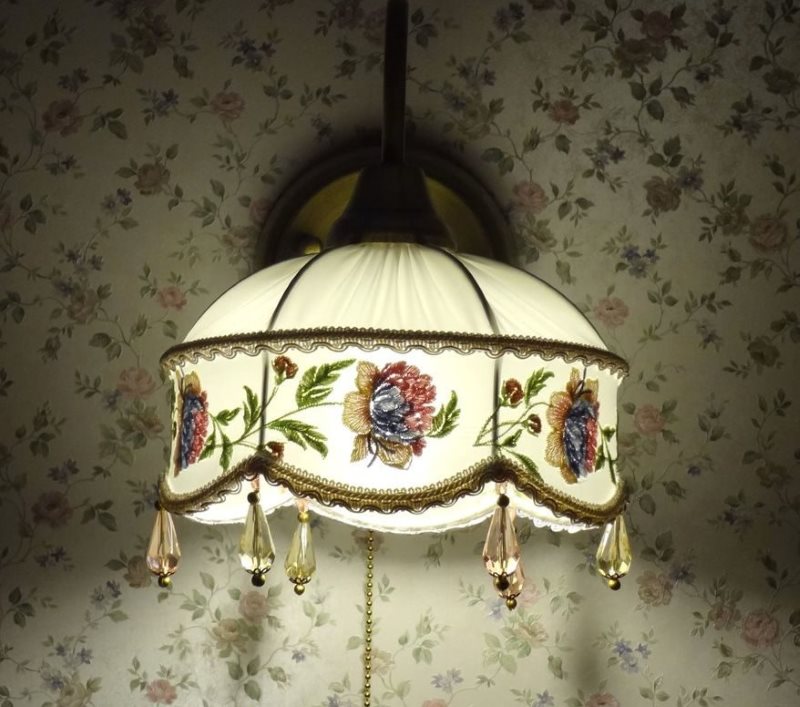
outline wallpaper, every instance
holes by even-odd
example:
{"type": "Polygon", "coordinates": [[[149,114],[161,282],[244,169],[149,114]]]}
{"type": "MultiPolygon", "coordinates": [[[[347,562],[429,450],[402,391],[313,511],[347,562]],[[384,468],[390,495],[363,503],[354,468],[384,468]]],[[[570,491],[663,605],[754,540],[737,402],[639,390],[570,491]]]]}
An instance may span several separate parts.
{"type": "MultiPolygon", "coordinates": [[[[632,0],[439,1],[413,4],[410,27],[408,104],[413,133],[435,142],[484,181],[508,214],[520,263],[576,301],[632,370],[621,392],[620,469],[633,491],[628,517],[636,563],[619,592],[609,592],[592,568],[599,532],[567,535],[519,527],[528,579],[517,610],[510,614],[495,596],[479,557],[486,526],[436,536],[379,538],[376,556],[374,704],[383,707],[590,707],[748,705],[787,707],[800,703],[799,252],[800,5],[794,0],[683,3],[632,0]]],[[[319,571],[303,597],[296,597],[279,567],[257,591],[237,563],[238,527],[206,527],[177,519],[184,558],[171,590],[161,591],[146,571],[143,555],[153,519],[154,489],[168,446],[168,390],[157,361],[218,294],[253,270],[258,231],[281,189],[319,155],[378,127],[383,4],[372,0],[80,0],[6,1],[0,5],[0,655],[0,706],[229,705],[359,706],[365,537],[333,522],[313,523],[319,571]]],[[[272,521],[280,559],[286,550],[295,519],[287,512],[272,521]]]]}

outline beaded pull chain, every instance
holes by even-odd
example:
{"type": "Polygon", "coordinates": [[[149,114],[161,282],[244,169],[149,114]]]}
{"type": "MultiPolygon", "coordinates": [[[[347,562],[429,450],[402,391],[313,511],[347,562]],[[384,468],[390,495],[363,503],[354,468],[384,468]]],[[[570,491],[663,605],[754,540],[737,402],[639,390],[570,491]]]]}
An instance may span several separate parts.
{"type": "Polygon", "coordinates": [[[364,652],[363,656],[364,666],[363,701],[364,707],[371,707],[371,677],[372,645],[373,616],[374,538],[373,531],[369,529],[367,539],[367,568],[365,584],[365,618],[364,641],[364,652]]]}

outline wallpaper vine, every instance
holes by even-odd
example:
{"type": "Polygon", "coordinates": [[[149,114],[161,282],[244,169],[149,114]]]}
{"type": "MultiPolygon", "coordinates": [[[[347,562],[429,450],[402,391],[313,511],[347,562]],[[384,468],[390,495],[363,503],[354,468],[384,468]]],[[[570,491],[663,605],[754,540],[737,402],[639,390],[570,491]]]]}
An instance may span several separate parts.
{"type": "MultiPolygon", "coordinates": [[[[793,0],[745,3],[548,0],[469,2],[442,0],[412,6],[409,107],[414,129],[475,170],[509,212],[521,262],[578,302],[633,371],[623,390],[620,430],[621,473],[635,489],[629,517],[636,564],[620,592],[610,593],[592,571],[597,533],[566,537],[522,527],[529,581],[516,612],[508,614],[490,589],[477,554],[485,528],[420,538],[379,538],[373,695],[381,707],[728,705],[787,707],[800,701],[800,500],[798,427],[800,312],[798,133],[800,126],[800,6],[793,0]]],[[[383,3],[367,0],[73,0],[3,3],[0,13],[0,248],[2,252],[0,368],[0,705],[288,705],[350,707],[359,704],[364,536],[328,522],[315,524],[319,573],[301,599],[278,572],[257,592],[237,565],[237,529],[178,524],[185,558],[172,590],[159,590],[146,571],[143,554],[157,479],[168,445],[167,389],[156,362],[216,295],[251,270],[258,231],[283,185],[317,154],[378,125],[383,3]]],[[[275,521],[275,539],[285,552],[293,523],[289,513],[275,521]]]]}

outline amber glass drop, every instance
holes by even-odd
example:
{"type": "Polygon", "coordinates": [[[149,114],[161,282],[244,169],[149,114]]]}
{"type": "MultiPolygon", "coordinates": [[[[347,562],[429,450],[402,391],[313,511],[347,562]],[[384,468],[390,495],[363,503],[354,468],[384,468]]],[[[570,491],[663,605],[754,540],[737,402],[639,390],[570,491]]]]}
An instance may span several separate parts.
{"type": "Polygon", "coordinates": [[[619,514],[614,520],[606,525],[596,555],[598,573],[608,580],[618,580],[629,572],[632,562],[632,556],[630,544],[623,516],[619,514]]]}
{"type": "Polygon", "coordinates": [[[269,526],[265,514],[257,500],[250,503],[243,532],[240,540],[239,553],[241,564],[248,572],[261,575],[268,571],[272,566],[275,556],[275,550],[269,526]]]}
{"type": "Polygon", "coordinates": [[[285,562],[286,573],[290,580],[297,584],[305,584],[310,580],[316,569],[315,555],[307,512],[301,512],[298,517],[298,525],[294,532],[285,562]]]}
{"type": "Polygon", "coordinates": [[[515,572],[519,564],[521,554],[514,525],[514,511],[507,505],[497,504],[492,516],[483,551],[483,560],[488,572],[494,576],[510,575],[515,572]]]}
{"type": "Polygon", "coordinates": [[[147,551],[146,558],[147,565],[152,573],[161,577],[166,577],[173,574],[176,570],[180,559],[181,553],[174,524],[171,515],[161,507],[157,512],[147,551]]]}

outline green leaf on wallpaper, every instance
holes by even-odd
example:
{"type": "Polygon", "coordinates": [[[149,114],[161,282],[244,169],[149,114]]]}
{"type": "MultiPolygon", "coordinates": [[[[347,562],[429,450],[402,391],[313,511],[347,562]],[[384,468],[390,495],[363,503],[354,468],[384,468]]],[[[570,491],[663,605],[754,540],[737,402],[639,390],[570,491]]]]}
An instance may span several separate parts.
{"type": "Polygon", "coordinates": [[[210,183],[211,187],[214,194],[221,199],[224,198],[225,192],[225,188],[223,184],[219,181],[211,178],[210,183]]]}
{"type": "Polygon", "coordinates": [[[353,650],[359,648],[362,644],[362,639],[357,636],[351,636],[348,640],[346,646],[346,650],[353,650]]]}
{"type": "Polygon", "coordinates": [[[564,679],[565,675],[562,665],[562,658],[552,655],[548,656],[548,669],[556,678],[560,679],[564,679]]]}
{"type": "Polygon", "coordinates": [[[267,672],[271,679],[275,682],[280,684],[284,684],[288,683],[288,675],[282,667],[278,666],[271,666],[267,668],[267,672]]]}
{"type": "Polygon", "coordinates": [[[500,654],[498,662],[503,669],[512,674],[516,673],[517,667],[517,663],[513,656],[509,654],[500,654]]]}
{"type": "Polygon", "coordinates": [[[500,639],[496,636],[488,633],[484,633],[484,638],[485,642],[489,647],[497,650],[501,650],[501,643],[500,639]]]}
{"type": "Polygon", "coordinates": [[[260,665],[260,656],[256,656],[247,664],[246,669],[248,675],[254,676],[258,673],[260,665]]]}
{"type": "Polygon", "coordinates": [[[411,686],[411,681],[406,680],[399,683],[395,689],[396,694],[401,700],[405,698],[410,692],[411,686]]]}
{"type": "Polygon", "coordinates": [[[658,100],[654,99],[648,102],[646,107],[648,112],[650,116],[659,121],[663,120],[665,113],[662,104],[658,100]]]}
{"type": "Polygon", "coordinates": [[[332,385],[338,380],[340,371],[352,365],[356,359],[346,359],[346,360],[313,366],[306,370],[298,384],[295,397],[298,407],[302,408],[322,402],[332,393],[332,385]]]}
{"type": "Polygon", "coordinates": [[[200,576],[203,586],[212,591],[215,587],[215,581],[212,575],[205,572],[200,572],[200,576]]]}
{"type": "Polygon", "coordinates": [[[239,680],[243,677],[244,673],[242,667],[238,662],[234,661],[228,661],[226,664],[230,678],[235,681],[239,680]]]}
{"type": "Polygon", "coordinates": [[[639,505],[642,510],[646,513],[653,515],[656,509],[656,505],[653,497],[649,494],[643,494],[639,499],[639,505]]]}
{"type": "Polygon", "coordinates": [[[555,138],[555,145],[557,150],[566,154],[570,152],[571,145],[571,141],[566,135],[560,134],[555,138]]]}
{"type": "Polygon", "coordinates": [[[261,700],[261,688],[258,683],[254,680],[248,680],[244,685],[244,694],[248,696],[251,700],[255,700],[257,702],[261,700]]]}

